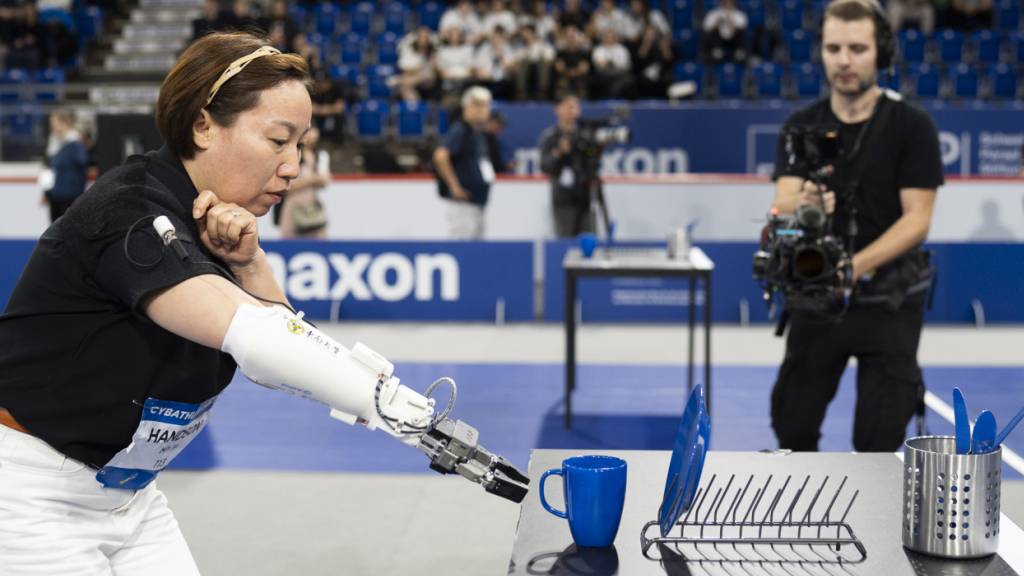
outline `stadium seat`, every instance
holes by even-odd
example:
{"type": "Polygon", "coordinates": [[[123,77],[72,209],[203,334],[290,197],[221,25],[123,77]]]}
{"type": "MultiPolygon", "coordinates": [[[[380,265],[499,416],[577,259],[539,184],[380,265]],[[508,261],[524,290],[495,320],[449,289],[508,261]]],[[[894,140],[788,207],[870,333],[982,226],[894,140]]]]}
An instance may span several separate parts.
{"type": "Polygon", "coordinates": [[[765,26],[767,19],[767,10],[764,0],[749,0],[743,8],[747,16],[748,20],[748,24],[747,29],[753,31],[765,26]]]}
{"type": "Polygon", "coordinates": [[[362,64],[364,48],[366,41],[365,37],[356,33],[347,33],[342,36],[340,40],[341,46],[341,52],[340,63],[348,65],[358,65],[362,64]]]}
{"type": "Polygon", "coordinates": [[[1002,100],[1012,100],[1016,98],[1018,87],[1018,82],[1017,75],[1012,67],[1002,64],[1000,64],[990,69],[989,73],[990,93],[992,98],[1002,100]]]}
{"type": "Polygon", "coordinates": [[[103,12],[101,8],[94,6],[78,10],[75,14],[75,30],[77,34],[80,48],[88,42],[98,36],[102,33],[103,17],[103,12]]]}
{"type": "Polygon", "coordinates": [[[25,89],[25,85],[28,81],[28,75],[24,70],[18,69],[9,69],[5,71],[0,71],[0,103],[10,105],[18,102],[22,100],[25,89]]]}
{"type": "Polygon", "coordinates": [[[973,32],[971,40],[974,46],[975,60],[980,63],[987,65],[992,65],[998,63],[1000,59],[1001,47],[1001,34],[989,30],[981,30],[973,32]]]}
{"type": "Polygon", "coordinates": [[[340,65],[332,66],[329,70],[329,74],[332,79],[344,82],[351,87],[357,86],[359,84],[360,72],[358,66],[351,66],[342,64],[340,65]]]}
{"type": "Polygon", "coordinates": [[[443,4],[433,0],[428,0],[420,5],[419,10],[419,26],[425,26],[435,32],[438,30],[440,19],[444,10],[443,4]]]}
{"type": "Polygon", "coordinates": [[[1020,30],[1020,7],[1016,0],[1003,0],[995,6],[997,26],[999,30],[1010,32],[1015,32],[1020,30]]]}
{"type": "Polygon", "coordinates": [[[448,132],[450,118],[448,109],[442,106],[439,106],[436,115],[436,130],[438,135],[443,136],[448,132]]]}
{"type": "Polygon", "coordinates": [[[694,28],[694,13],[693,0],[672,0],[670,4],[669,13],[672,29],[676,31],[686,30],[690,30],[694,28]]]}
{"type": "Polygon", "coordinates": [[[760,98],[780,98],[782,94],[782,79],[784,71],[782,67],[771,62],[764,62],[753,69],[757,96],[760,98]]]}
{"type": "Polygon", "coordinates": [[[878,83],[884,88],[892,90],[896,92],[901,92],[901,88],[900,84],[901,80],[901,76],[898,69],[892,69],[879,72],[878,83]]]}
{"type": "Polygon", "coordinates": [[[352,7],[350,26],[350,31],[360,34],[364,36],[368,35],[372,27],[375,9],[373,4],[369,2],[359,2],[352,7]]]}
{"type": "Polygon", "coordinates": [[[952,29],[944,29],[935,34],[939,44],[939,58],[941,62],[948,64],[956,64],[963,61],[964,36],[962,32],[952,29]]]}
{"type": "Polygon", "coordinates": [[[1024,64],[1024,31],[1018,31],[1011,35],[1012,53],[1015,60],[1019,65],[1024,64]]]}
{"type": "Polygon", "coordinates": [[[785,41],[788,57],[791,64],[797,64],[811,61],[812,51],[812,40],[809,34],[801,29],[796,29],[791,31],[786,34],[785,41]]]}
{"type": "Polygon", "coordinates": [[[684,82],[688,81],[696,83],[696,91],[695,95],[701,95],[704,81],[704,68],[699,62],[678,62],[674,68],[674,80],[677,82],[684,82]]]}
{"type": "Polygon", "coordinates": [[[958,99],[972,99],[978,97],[978,91],[979,81],[977,71],[971,66],[965,63],[960,63],[954,68],[950,70],[950,79],[953,89],[953,96],[958,99]]]}
{"type": "Polygon", "coordinates": [[[908,70],[913,81],[914,93],[918,98],[938,98],[939,94],[940,82],[938,71],[931,64],[923,63],[909,68],[908,70]]]}
{"type": "Polygon", "coordinates": [[[386,99],[391,97],[391,88],[388,84],[388,79],[397,73],[393,65],[378,65],[367,68],[367,87],[368,97],[372,99],[386,99]]]}
{"type": "Polygon", "coordinates": [[[384,10],[384,31],[400,36],[404,35],[407,31],[407,8],[398,2],[391,2],[384,10]]]}
{"type": "Polygon", "coordinates": [[[788,32],[803,29],[804,23],[804,6],[802,0],[782,0],[778,5],[780,23],[783,31],[788,32]]]}
{"type": "Polygon", "coordinates": [[[63,90],[63,85],[65,81],[65,74],[63,70],[58,68],[48,68],[37,71],[35,75],[35,81],[38,86],[35,93],[35,101],[41,103],[52,103],[60,101],[63,90]]]}
{"type": "Polygon", "coordinates": [[[389,65],[397,65],[398,57],[398,45],[399,39],[394,32],[383,32],[377,39],[375,43],[377,48],[377,55],[376,60],[378,64],[389,65]]]}
{"type": "Polygon", "coordinates": [[[821,96],[822,92],[822,74],[816,65],[809,63],[803,63],[798,68],[796,74],[796,93],[797,97],[802,99],[809,98],[817,98],[821,96]]]}
{"type": "Polygon", "coordinates": [[[318,2],[314,9],[315,32],[327,37],[332,37],[336,34],[339,14],[339,10],[335,4],[330,2],[318,2]]]}
{"type": "Polygon", "coordinates": [[[296,24],[300,30],[305,30],[309,24],[310,11],[305,4],[298,2],[288,2],[287,14],[288,14],[296,24]]]}
{"type": "Polygon", "coordinates": [[[915,29],[905,29],[898,32],[899,51],[899,55],[903,63],[912,64],[917,64],[925,61],[926,49],[926,38],[921,32],[915,29]]]}
{"type": "Polygon", "coordinates": [[[357,104],[354,108],[354,113],[356,117],[356,129],[358,137],[369,138],[375,138],[382,137],[386,128],[389,111],[389,105],[384,101],[370,99],[357,104]]]}
{"type": "Polygon", "coordinates": [[[700,41],[700,35],[699,31],[690,29],[682,29],[675,33],[677,55],[680,61],[696,61],[698,56],[700,41]]]}
{"type": "Polygon", "coordinates": [[[412,138],[416,138],[424,136],[427,113],[427,105],[423,102],[409,103],[404,100],[398,104],[397,121],[397,133],[399,137],[412,138]]]}
{"type": "Polygon", "coordinates": [[[731,63],[727,63],[716,66],[715,71],[715,77],[717,89],[718,98],[739,98],[743,96],[744,89],[745,67],[731,63]]]}

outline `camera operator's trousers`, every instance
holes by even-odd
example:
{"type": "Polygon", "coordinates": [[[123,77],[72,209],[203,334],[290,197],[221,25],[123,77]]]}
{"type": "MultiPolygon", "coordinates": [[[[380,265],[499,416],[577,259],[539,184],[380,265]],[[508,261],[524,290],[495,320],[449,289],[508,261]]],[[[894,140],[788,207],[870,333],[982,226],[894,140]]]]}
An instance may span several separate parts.
{"type": "Polygon", "coordinates": [[[893,311],[882,305],[853,305],[840,322],[829,322],[794,312],[789,326],[785,357],[772,393],[771,406],[772,424],[781,448],[802,451],[817,451],[821,425],[828,406],[836,394],[840,379],[851,356],[857,358],[857,397],[854,417],[853,440],[854,450],[866,452],[879,451],[893,452],[901,447],[908,424],[923,400],[924,388],[922,374],[917,361],[917,350],[923,323],[924,295],[909,296],[900,309],[893,311]]]}

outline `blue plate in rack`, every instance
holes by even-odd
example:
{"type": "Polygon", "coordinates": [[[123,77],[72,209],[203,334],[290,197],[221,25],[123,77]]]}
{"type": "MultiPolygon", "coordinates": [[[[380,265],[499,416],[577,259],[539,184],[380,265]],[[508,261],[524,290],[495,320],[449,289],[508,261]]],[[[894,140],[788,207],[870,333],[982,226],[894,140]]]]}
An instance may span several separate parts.
{"type": "Polygon", "coordinates": [[[663,498],[659,511],[658,518],[661,535],[666,536],[679,519],[692,505],[700,479],[706,454],[709,449],[710,437],[710,417],[706,411],[703,386],[697,386],[691,390],[675,439],[664,490],[663,498]]]}

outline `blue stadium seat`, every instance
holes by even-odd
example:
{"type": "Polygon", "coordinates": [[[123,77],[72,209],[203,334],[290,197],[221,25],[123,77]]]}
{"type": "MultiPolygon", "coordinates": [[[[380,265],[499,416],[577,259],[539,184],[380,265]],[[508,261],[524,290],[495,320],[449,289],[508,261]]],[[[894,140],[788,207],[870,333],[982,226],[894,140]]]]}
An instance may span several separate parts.
{"type": "Polygon", "coordinates": [[[944,29],[935,34],[939,44],[939,58],[941,62],[948,64],[955,64],[963,61],[964,36],[962,32],[952,29],[944,29]]]}
{"type": "Polygon", "coordinates": [[[318,2],[314,9],[315,31],[316,32],[327,37],[332,37],[336,34],[337,30],[339,11],[336,5],[330,2],[318,2]]]}
{"type": "Polygon", "coordinates": [[[446,134],[448,130],[450,117],[448,109],[442,106],[437,108],[436,119],[436,128],[437,134],[442,136],[446,134]]]}
{"type": "Polygon", "coordinates": [[[810,63],[803,63],[797,68],[796,77],[796,94],[798,98],[817,98],[821,96],[822,90],[822,74],[818,66],[810,63]]]}
{"type": "Polygon", "coordinates": [[[309,22],[310,12],[305,4],[298,2],[288,2],[288,6],[287,10],[288,14],[296,24],[300,31],[305,31],[309,22]]]}
{"type": "Polygon", "coordinates": [[[70,31],[75,32],[75,23],[70,13],[66,10],[62,8],[41,8],[38,12],[38,21],[44,25],[52,21],[56,21],[61,23],[70,31]]]}
{"type": "Polygon", "coordinates": [[[677,82],[692,81],[697,85],[696,94],[700,96],[704,81],[704,68],[699,62],[678,62],[674,68],[674,80],[677,82]]]}
{"type": "Polygon", "coordinates": [[[778,5],[780,23],[783,31],[786,32],[802,29],[804,24],[804,6],[801,0],[782,0],[778,5]]]}
{"type": "Polygon", "coordinates": [[[384,31],[392,33],[398,36],[404,35],[407,31],[407,8],[398,2],[391,2],[384,10],[384,31]]]}
{"type": "Polygon", "coordinates": [[[995,6],[997,25],[998,29],[1009,32],[1017,32],[1020,28],[1020,8],[1018,4],[1015,0],[1003,0],[995,6]]]}
{"type": "Polygon", "coordinates": [[[433,31],[437,32],[439,25],[440,19],[443,13],[444,8],[442,4],[433,0],[428,0],[420,5],[419,10],[419,25],[427,27],[433,31]]]}
{"type": "Polygon", "coordinates": [[[917,64],[925,61],[926,49],[926,38],[921,32],[915,29],[905,29],[898,32],[899,51],[899,55],[903,62],[909,64],[917,64]]]}
{"type": "Polygon", "coordinates": [[[1013,68],[1004,64],[1000,64],[990,69],[989,74],[990,92],[993,99],[1008,100],[1015,99],[1018,91],[1018,82],[1017,75],[1013,68]]]}
{"type": "Polygon", "coordinates": [[[1011,43],[1013,47],[1012,51],[1015,61],[1019,64],[1024,64],[1024,31],[1018,31],[1011,35],[1011,43]]]}
{"type": "Polygon", "coordinates": [[[900,84],[901,78],[898,68],[879,72],[878,83],[881,87],[892,90],[897,92],[901,92],[901,88],[900,84]]]}
{"type": "Polygon", "coordinates": [[[692,0],[672,0],[669,10],[669,16],[671,23],[672,29],[676,31],[694,29],[694,8],[692,0]]]}
{"type": "Polygon", "coordinates": [[[797,64],[811,61],[812,51],[812,38],[808,33],[801,29],[797,29],[786,33],[785,42],[790,63],[797,64]]]}
{"type": "Polygon", "coordinates": [[[396,73],[394,66],[388,65],[371,66],[367,70],[367,89],[369,98],[374,99],[386,99],[391,97],[391,88],[388,84],[388,79],[396,73]]]}
{"type": "Polygon", "coordinates": [[[965,63],[960,63],[954,68],[950,70],[950,80],[953,87],[953,96],[958,99],[972,99],[978,97],[979,80],[977,71],[971,66],[965,63]]]}
{"type": "Polygon", "coordinates": [[[60,94],[63,90],[63,85],[65,81],[65,74],[63,70],[58,68],[49,68],[38,70],[35,75],[35,81],[38,86],[35,93],[35,101],[41,103],[53,103],[61,100],[60,94]]]}
{"type": "Polygon", "coordinates": [[[682,29],[675,33],[676,46],[677,54],[680,61],[695,61],[698,56],[700,41],[700,35],[699,31],[690,29],[682,29]]]}
{"type": "Polygon", "coordinates": [[[425,134],[425,128],[428,109],[426,103],[423,102],[409,103],[403,100],[398,104],[397,121],[397,132],[400,137],[414,138],[421,137],[425,134]]]}
{"type": "Polygon", "coordinates": [[[384,135],[389,114],[389,106],[387,102],[378,100],[371,99],[357,104],[354,108],[354,112],[356,119],[356,132],[359,137],[368,138],[380,137],[384,135]]]}
{"type": "Polygon", "coordinates": [[[753,71],[758,98],[780,98],[782,93],[782,79],[784,71],[782,67],[771,62],[764,62],[754,68],[753,71]]]}
{"type": "Polygon", "coordinates": [[[976,61],[983,64],[990,65],[998,63],[1000,58],[1002,38],[1000,34],[991,30],[981,30],[973,32],[971,40],[974,46],[976,61]]]}
{"type": "Polygon", "coordinates": [[[748,18],[748,30],[756,30],[765,26],[767,19],[767,10],[764,0],[749,0],[743,8],[748,18]]]}
{"type": "Polygon", "coordinates": [[[726,63],[715,66],[715,77],[717,88],[717,93],[719,98],[739,98],[743,96],[743,91],[745,75],[745,67],[731,63],[726,63]]]}
{"type": "Polygon", "coordinates": [[[369,2],[360,2],[352,6],[350,27],[350,31],[366,36],[370,32],[373,22],[375,8],[373,4],[369,2]]]}
{"type": "Polygon", "coordinates": [[[908,70],[913,80],[914,92],[918,98],[938,98],[940,85],[940,80],[938,72],[934,67],[926,63],[909,67],[908,70]]]}
{"type": "Polygon", "coordinates": [[[80,47],[102,33],[103,15],[102,9],[98,7],[94,6],[82,9],[75,12],[75,28],[78,38],[80,47]]]}
{"type": "Polygon", "coordinates": [[[0,71],[0,103],[11,105],[22,100],[25,89],[25,85],[28,81],[28,75],[24,70],[18,69],[9,69],[5,71],[0,71]]]}
{"type": "Polygon", "coordinates": [[[329,70],[329,75],[332,79],[341,81],[352,87],[357,86],[359,83],[360,71],[358,66],[351,66],[342,64],[340,65],[332,66],[329,70]]]}
{"type": "Polygon", "coordinates": [[[377,48],[377,63],[387,65],[396,65],[398,60],[398,45],[399,39],[394,32],[385,32],[380,35],[375,43],[377,48]]]}
{"type": "Polygon", "coordinates": [[[340,63],[348,65],[358,65],[362,63],[363,57],[364,47],[366,43],[366,37],[357,33],[347,33],[340,38],[341,52],[340,63]]]}

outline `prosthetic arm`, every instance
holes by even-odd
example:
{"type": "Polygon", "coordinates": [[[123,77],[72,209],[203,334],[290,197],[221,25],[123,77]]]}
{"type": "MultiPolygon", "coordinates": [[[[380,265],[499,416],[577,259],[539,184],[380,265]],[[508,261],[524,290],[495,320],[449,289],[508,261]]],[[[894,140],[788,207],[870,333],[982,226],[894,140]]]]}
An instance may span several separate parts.
{"type": "MultiPolygon", "coordinates": [[[[457,473],[470,480],[482,484],[487,491],[518,502],[525,496],[529,480],[501,457],[496,456],[477,444],[477,431],[463,422],[446,418],[447,410],[435,419],[435,400],[402,385],[393,374],[394,366],[370,348],[358,343],[350,350],[289,311],[279,307],[262,307],[240,304],[224,338],[221,350],[233,357],[244,375],[258,384],[326,404],[332,417],[350,424],[361,423],[371,430],[380,428],[411,446],[418,447],[430,457],[432,469],[442,473],[457,473]]],[[[431,393],[436,383],[426,393],[431,393]]]]}

